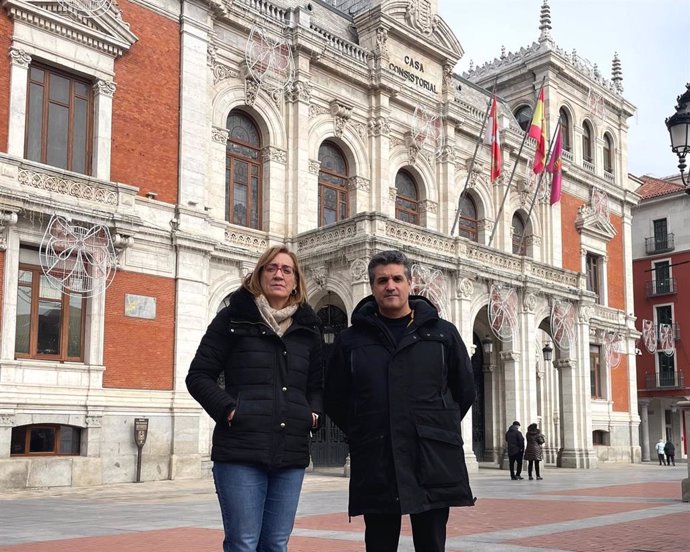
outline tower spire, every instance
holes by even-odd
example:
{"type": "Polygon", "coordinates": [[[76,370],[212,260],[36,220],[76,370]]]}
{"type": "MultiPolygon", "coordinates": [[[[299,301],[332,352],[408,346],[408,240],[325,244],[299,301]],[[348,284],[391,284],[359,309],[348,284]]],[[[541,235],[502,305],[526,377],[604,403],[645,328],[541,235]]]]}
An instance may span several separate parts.
{"type": "Polygon", "coordinates": [[[547,0],[543,0],[541,8],[540,17],[540,27],[539,25],[540,32],[539,43],[547,42],[552,42],[551,29],[552,29],[551,20],[550,7],[547,0]]]}
{"type": "Polygon", "coordinates": [[[621,62],[616,51],[615,51],[612,63],[612,80],[617,91],[623,92],[623,76],[621,62]]]}

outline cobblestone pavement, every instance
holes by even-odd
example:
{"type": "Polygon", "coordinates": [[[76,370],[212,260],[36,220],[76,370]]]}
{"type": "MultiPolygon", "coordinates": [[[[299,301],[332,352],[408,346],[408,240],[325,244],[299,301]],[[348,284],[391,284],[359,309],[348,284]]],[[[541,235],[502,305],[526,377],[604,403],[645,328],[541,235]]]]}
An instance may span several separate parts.
{"type": "MultiPolygon", "coordinates": [[[[543,481],[511,481],[506,471],[483,468],[472,476],[472,487],[479,500],[474,508],[452,508],[448,528],[447,552],[690,552],[690,504],[681,502],[681,480],[687,476],[687,466],[665,467],[646,463],[634,466],[603,466],[594,470],[578,470],[546,468],[543,481]]],[[[211,480],[146,482],[85,488],[35,489],[0,493],[0,552],[221,552],[222,532],[219,512],[211,480]]],[[[307,474],[289,552],[364,552],[362,518],[347,519],[347,479],[332,472],[307,474]]],[[[399,552],[413,552],[409,523],[404,523],[399,552]]]]}

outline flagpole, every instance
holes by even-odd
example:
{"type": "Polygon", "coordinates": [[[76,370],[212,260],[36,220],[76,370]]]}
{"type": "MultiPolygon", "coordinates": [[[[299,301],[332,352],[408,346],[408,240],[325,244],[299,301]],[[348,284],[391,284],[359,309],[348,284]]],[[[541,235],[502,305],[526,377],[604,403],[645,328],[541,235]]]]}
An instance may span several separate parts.
{"type": "Polygon", "coordinates": [[[489,100],[480,131],[478,140],[476,143],[474,153],[471,159],[464,185],[458,199],[458,204],[454,221],[450,235],[453,237],[461,215],[462,206],[462,199],[463,195],[466,191],[476,158],[479,147],[483,140],[484,131],[489,115],[490,108],[495,94],[496,82],[495,82],[493,92],[489,100]]]}
{"type": "MultiPolygon", "coordinates": [[[[545,174],[547,172],[546,167],[541,173],[535,190],[527,217],[526,223],[521,236],[518,252],[521,251],[525,236],[525,232],[531,216],[541,184],[545,174]]],[[[545,157],[546,162],[550,159],[554,144],[555,139],[560,125],[560,121],[558,121],[556,125],[556,129],[553,134],[550,142],[549,149],[545,157]]]]}
{"type": "MultiPolygon", "coordinates": [[[[506,188],[501,205],[496,217],[488,245],[489,248],[491,245],[503,211],[512,180],[516,170],[524,144],[528,135],[528,131],[525,131],[521,144],[515,159],[509,180],[506,186],[506,188]]],[[[537,98],[538,98],[544,86],[546,76],[544,76],[542,82],[537,98]]]]}

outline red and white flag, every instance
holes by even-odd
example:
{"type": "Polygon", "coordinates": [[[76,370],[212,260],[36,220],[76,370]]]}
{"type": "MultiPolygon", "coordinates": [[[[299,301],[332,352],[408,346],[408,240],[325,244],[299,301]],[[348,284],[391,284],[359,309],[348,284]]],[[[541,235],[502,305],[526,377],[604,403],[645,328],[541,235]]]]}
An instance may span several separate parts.
{"type": "Polygon", "coordinates": [[[500,176],[502,168],[502,157],[498,127],[497,107],[496,96],[494,95],[489,113],[484,139],[484,143],[491,146],[491,164],[490,179],[492,183],[500,176]]]}

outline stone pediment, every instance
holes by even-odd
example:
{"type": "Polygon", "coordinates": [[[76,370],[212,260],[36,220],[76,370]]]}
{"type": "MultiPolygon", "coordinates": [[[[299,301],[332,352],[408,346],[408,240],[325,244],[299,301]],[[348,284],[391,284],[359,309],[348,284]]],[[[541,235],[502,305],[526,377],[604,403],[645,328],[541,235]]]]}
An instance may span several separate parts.
{"type": "Polygon", "coordinates": [[[57,1],[6,0],[3,4],[9,15],[16,22],[21,22],[29,26],[40,29],[45,32],[58,35],[115,57],[120,56],[132,46],[138,39],[131,31],[128,23],[122,19],[122,14],[114,1],[107,11],[97,17],[92,17],[73,12],[57,1]]]}
{"type": "Polygon", "coordinates": [[[464,52],[458,40],[446,22],[435,13],[435,9],[430,0],[383,0],[380,5],[362,12],[355,17],[355,22],[361,38],[370,29],[381,26],[389,32],[405,36],[409,47],[430,50],[455,63],[463,56],[464,52]]]}
{"type": "Polygon", "coordinates": [[[579,210],[575,222],[576,227],[580,233],[588,234],[593,237],[603,240],[607,242],[616,236],[617,232],[607,216],[600,212],[594,209],[589,205],[584,205],[579,210]]]}

